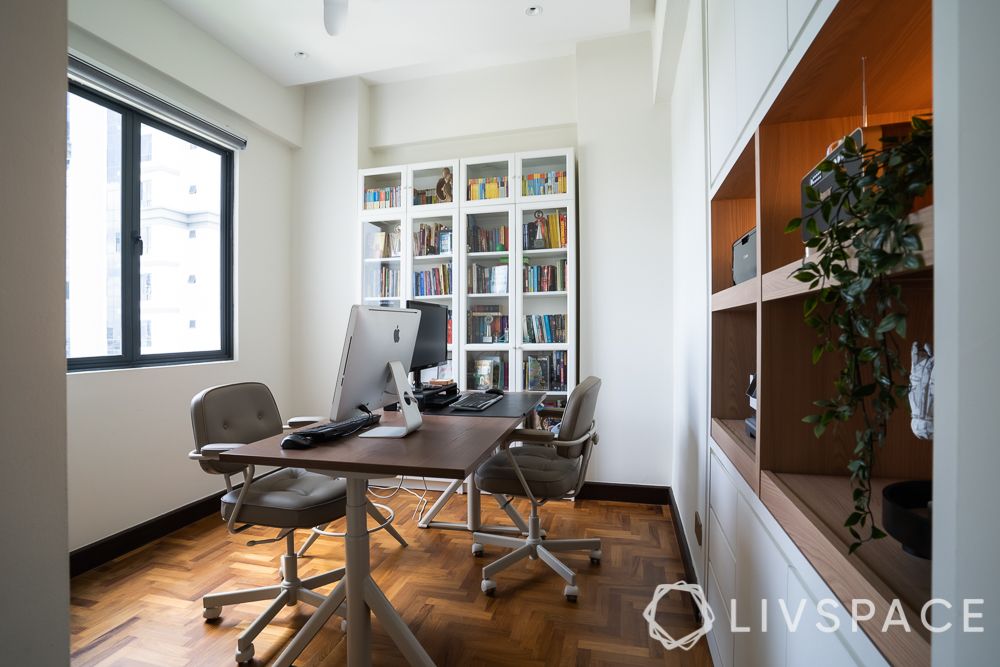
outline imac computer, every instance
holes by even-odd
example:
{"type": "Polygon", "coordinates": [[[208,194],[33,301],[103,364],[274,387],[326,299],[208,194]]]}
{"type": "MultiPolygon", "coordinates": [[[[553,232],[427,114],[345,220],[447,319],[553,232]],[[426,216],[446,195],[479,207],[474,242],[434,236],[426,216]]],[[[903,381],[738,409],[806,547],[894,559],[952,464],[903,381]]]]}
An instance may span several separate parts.
{"type": "Polygon", "coordinates": [[[448,363],[447,337],[448,317],[448,306],[418,301],[406,301],[406,309],[420,310],[421,316],[416,341],[409,370],[414,373],[414,385],[418,391],[423,389],[420,376],[422,370],[443,366],[448,363]]]}
{"type": "Polygon", "coordinates": [[[383,406],[387,403],[398,402],[404,419],[405,427],[381,426],[360,434],[359,437],[402,437],[419,428],[422,420],[407,377],[407,371],[411,364],[422,312],[414,309],[393,309],[353,305],[336,382],[330,420],[337,422],[383,406]]]}

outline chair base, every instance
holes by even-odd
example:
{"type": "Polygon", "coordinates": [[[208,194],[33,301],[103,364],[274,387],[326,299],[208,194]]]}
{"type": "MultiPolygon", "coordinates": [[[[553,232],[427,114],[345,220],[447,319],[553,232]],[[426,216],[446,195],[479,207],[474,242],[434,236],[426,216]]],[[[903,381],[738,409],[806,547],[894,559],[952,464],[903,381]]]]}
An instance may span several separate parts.
{"type": "MultiPolygon", "coordinates": [[[[297,574],[297,556],[294,549],[293,533],[289,533],[286,539],[287,549],[281,564],[282,580],[281,584],[236,591],[209,594],[203,597],[203,617],[210,620],[221,617],[223,607],[243,603],[271,599],[273,603],[238,636],[235,659],[239,664],[251,661],[254,654],[253,641],[273,619],[283,606],[293,606],[300,602],[306,603],[318,608],[329,598],[313,590],[343,580],[346,569],[340,568],[300,580],[297,574]]],[[[342,601],[343,597],[343,586],[338,586],[342,601]]],[[[338,594],[336,589],[330,596],[338,594]]]]}
{"type": "Polygon", "coordinates": [[[495,546],[514,549],[511,552],[483,567],[481,588],[486,595],[492,596],[496,588],[495,575],[525,558],[540,559],[568,583],[563,592],[568,601],[575,602],[579,593],[576,583],[576,573],[556,557],[554,552],[589,550],[592,564],[599,564],[602,555],[600,538],[568,539],[542,539],[536,505],[533,505],[528,527],[528,536],[524,538],[478,532],[473,534],[472,553],[477,556],[483,555],[483,545],[495,546]]]}

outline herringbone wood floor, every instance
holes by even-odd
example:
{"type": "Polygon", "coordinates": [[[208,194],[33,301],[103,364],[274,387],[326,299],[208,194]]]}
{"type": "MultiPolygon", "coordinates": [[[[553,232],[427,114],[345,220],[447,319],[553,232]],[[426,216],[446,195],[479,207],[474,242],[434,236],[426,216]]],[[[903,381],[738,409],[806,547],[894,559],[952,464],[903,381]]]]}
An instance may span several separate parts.
{"type": "MultiPolygon", "coordinates": [[[[669,507],[596,501],[556,502],[542,507],[543,526],[552,537],[602,537],[603,564],[591,567],[586,552],[565,554],[564,561],[578,572],[579,600],[575,605],[562,598],[563,581],[541,562],[527,560],[499,574],[495,599],[480,593],[481,566],[507,551],[487,546],[483,560],[470,555],[471,535],[465,532],[419,529],[411,515],[416,499],[402,492],[387,502],[396,509],[396,525],[411,545],[404,549],[382,531],[372,535],[372,574],[437,665],[711,665],[704,638],[691,652],[666,651],[649,636],[641,614],[657,584],[684,578],[669,507]]],[[[264,602],[225,608],[220,621],[203,622],[200,599],[205,593],[276,584],[282,543],[247,548],[245,540],[271,534],[254,528],[236,537],[228,534],[218,516],[211,516],[72,580],[71,619],[72,665],[232,665],[236,637],[264,607],[264,602]]],[[[283,610],[255,642],[255,666],[271,661],[313,609],[302,604],[283,610]]],[[[346,642],[335,616],[295,663],[304,667],[346,664],[346,642]]],[[[307,576],[343,565],[343,541],[321,537],[302,562],[300,576],[307,576]]],[[[675,595],[659,604],[658,622],[677,638],[696,628],[688,601],[675,595]]],[[[373,661],[376,666],[406,664],[375,619],[373,661]]],[[[442,520],[464,520],[464,496],[459,496],[437,517],[442,520]]],[[[483,497],[484,520],[499,524],[506,518],[488,497],[483,497]]],[[[528,503],[517,501],[520,512],[527,517],[528,503]]],[[[342,520],[331,529],[343,530],[342,520]]]]}

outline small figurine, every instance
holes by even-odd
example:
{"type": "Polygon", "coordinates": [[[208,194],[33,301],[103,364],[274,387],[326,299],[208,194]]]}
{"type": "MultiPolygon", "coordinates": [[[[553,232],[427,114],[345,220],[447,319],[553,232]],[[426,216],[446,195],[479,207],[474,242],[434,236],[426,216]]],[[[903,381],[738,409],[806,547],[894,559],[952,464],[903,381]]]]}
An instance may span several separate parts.
{"type": "Polygon", "coordinates": [[[533,248],[537,249],[546,247],[545,233],[545,227],[546,223],[543,211],[539,210],[534,212],[534,217],[536,228],[536,235],[533,241],[533,248]]]}
{"type": "Polygon", "coordinates": [[[933,439],[934,421],[933,413],[934,395],[934,356],[930,344],[920,345],[914,340],[911,351],[911,362],[909,400],[911,411],[911,429],[916,436],[921,439],[933,439]]]}
{"type": "Polygon", "coordinates": [[[436,195],[439,203],[452,202],[452,182],[453,178],[449,167],[445,167],[442,172],[442,176],[437,183],[436,190],[436,195]]]}

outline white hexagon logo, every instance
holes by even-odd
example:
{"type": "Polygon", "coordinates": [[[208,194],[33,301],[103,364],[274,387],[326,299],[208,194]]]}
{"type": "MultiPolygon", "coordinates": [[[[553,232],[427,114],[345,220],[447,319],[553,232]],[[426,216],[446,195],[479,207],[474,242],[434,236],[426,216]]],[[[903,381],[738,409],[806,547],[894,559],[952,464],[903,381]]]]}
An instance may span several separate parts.
{"type": "Polygon", "coordinates": [[[643,611],[643,616],[647,622],[650,637],[659,641],[664,648],[668,650],[680,648],[686,651],[695,646],[700,639],[708,634],[712,629],[715,617],[711,608],[700,585],[681,581],[671,584],[662,584],[657,586],[650,602],[643,611]],[[703,622],[701,627],[687,635],[678,639],[673,638],[656,622],[655,618],[658,602],[673,590],[690,593],[701,614],[703,622]]]}

